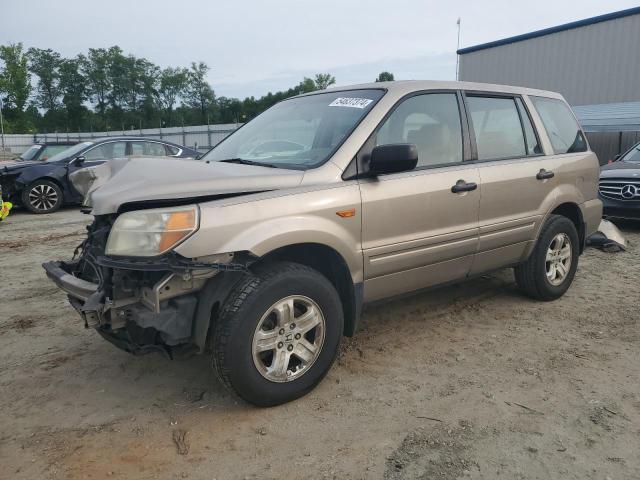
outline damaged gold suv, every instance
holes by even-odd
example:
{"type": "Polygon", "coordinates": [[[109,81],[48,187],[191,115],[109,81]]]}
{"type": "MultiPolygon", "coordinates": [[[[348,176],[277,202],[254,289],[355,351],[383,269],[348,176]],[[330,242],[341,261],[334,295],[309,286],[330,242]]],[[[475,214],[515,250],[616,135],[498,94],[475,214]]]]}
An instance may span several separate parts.
{"type": "Polygon", "coordinates": [[[363,304],[478,275],[499,268],[514,267],[517,284],[529,297],[550,301],[563,295],[573,280],[586,237],[597,229],[603,209],[597,194],[599,164],[566,102],[556,93],[514,87],[469,83],[413,81],[382,83],[327,90],[283,100],[235,132],[197,161],[151,158],[122,159],[76,173],[73,182],[84,194],[95,218],[74,260],[44,263],[48,275],[65,293],[86,324],[115,345],[134,354],[160,351],[173,359],[210,352],[214,369],[225,385],[249,402],[263,406],[277,405],[304,395],[320,382],[336,358],[342,336],[355,334],[363,304]]]}

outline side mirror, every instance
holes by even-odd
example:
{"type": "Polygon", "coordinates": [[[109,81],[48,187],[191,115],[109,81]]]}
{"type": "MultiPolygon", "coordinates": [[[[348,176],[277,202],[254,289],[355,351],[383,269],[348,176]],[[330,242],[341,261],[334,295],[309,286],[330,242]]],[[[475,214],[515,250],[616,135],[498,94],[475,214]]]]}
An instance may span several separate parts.
{"type": "Polygon", "coordinates": [[[371,154],[369,165],[369,171],[371,175],[389,174],[413,170],[416,166],[418,161],[418,153],[415,144],[389,144],[387,145],[381,145],[374,148],[371,154]]]}
{"type": "Polygon", "coordinates": [[[78,156],[73,160],[76,165],[78,166],[82,166],[84,163],[86,159],[84,156],[78,156]]]}
{"type": "Polygon", "coordinates": [[[621,154],[616,154],[613,159],[614,162],[618,160],[621,156],[621,154]]]}

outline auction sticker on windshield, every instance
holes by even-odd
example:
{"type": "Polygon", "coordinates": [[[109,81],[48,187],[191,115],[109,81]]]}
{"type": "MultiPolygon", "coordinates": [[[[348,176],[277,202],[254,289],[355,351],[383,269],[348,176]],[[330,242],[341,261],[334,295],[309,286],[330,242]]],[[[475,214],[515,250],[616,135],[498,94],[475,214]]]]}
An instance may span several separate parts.
{"type": "Polygon", "coordinates": [[[365,98],[357,98],[339,97],[329,104],[329,106],[346,107],[357,108],[362,109],[366,108],[369,104],[373,102],[373,100],[365,98]]]}

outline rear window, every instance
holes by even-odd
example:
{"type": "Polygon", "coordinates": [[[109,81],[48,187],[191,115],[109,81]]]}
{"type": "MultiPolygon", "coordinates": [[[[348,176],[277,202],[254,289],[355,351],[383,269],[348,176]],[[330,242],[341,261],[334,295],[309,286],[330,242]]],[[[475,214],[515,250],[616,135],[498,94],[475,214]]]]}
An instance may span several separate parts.
{"type": "Polygon", "coordinates": [[[560,154],[578,152],[583,152],[587,150],[587,142],[579,126],[567,104],[561,100],[543,97],[530,96],[532,101],[542,120],[555,154],[560,154]]]}

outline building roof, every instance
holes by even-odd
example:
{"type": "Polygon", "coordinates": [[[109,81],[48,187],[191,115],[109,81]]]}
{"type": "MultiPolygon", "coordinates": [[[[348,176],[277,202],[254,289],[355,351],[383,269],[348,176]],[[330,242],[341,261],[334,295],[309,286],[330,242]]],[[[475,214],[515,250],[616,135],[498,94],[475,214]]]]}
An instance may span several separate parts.
{"type": "Polygon", "coordinates": [[[640,131],[640,102],[627,102],[623,103],[617,103],[577,106],[572,107],[585,132],[609,132],[640,131]]]}
{"type": "Polygon", "coordinates": [[[466,54],[482,50],[518,42],[551,34],[578,28],[633,15],[640,14],[640,6],[628,9],[619,11],[568,23],[557,26],[544,29],[503,39],[460,49],[456,52],[460,55],[466,54]]]}

